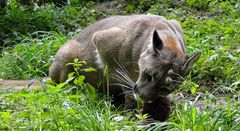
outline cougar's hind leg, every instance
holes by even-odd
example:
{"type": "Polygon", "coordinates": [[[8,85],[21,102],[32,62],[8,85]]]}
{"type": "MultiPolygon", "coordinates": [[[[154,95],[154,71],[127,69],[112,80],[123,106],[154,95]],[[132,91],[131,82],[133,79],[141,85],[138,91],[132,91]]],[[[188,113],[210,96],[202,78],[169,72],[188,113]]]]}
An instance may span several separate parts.
{"type": "Polygon", "coordinates": [[[59,64],[58,62],[54,62],[51,66],[49,72],[49,77],[56,83],[60,83],[64,82],[67,78],[69,73],[73,70],[70,66],[71,65],[67,66],[66,64],[67,64],[66,62],[63,66],[63,64],[59,64]]]}
{"type": "Polygon", "coordinates": [[[69,42],[62,46],[58,51],[55,57],[54,61],[49,70],[49,75],[52,80],[56,83],[60,83],[65,81],[66,80],[68,75],[73,69],[72,65],[67,65],[67,63],[73,62],[74,59],[78,57],[78,52],[76,48],[75,43],[71,43],[71,41],[69,41],[69,42]]]}
{"type": "Polygon", "coordinates": [[[49,71],[49,77],[56,83],[60,83],[60,78],[61,74],[60,76],[61,68],[59,68],[57,62],[53,62],[53,63],[50,68],[49,71]]]}

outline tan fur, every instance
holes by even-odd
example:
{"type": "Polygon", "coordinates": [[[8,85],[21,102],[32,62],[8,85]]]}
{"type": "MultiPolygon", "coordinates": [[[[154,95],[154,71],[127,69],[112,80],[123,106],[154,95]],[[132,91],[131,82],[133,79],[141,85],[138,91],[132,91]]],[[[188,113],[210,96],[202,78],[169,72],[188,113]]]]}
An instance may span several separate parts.
{"type": "Polygon", "coordinates": [[[173,38],[169,37],[168,38],[167,37],[165,41],[166,45],[164,45],[170,48],[176,52],[178,52],[176,53],[180,55],[178,56],[182,58],[183,60],[185,56],[185,55],[182,49],[183,48],[181,48],[177,46],[176,45],[176,44],[173,38]]]}
{"type": "MultiPolygon", "coordinates": [[[[49,71],[49,76],[57,83],[65,81],[68,73],[72,71],[72,66],[65,66],[75,58],[87,61],[88,65],[98,69],[98,72],[93,72],[89,74],[85,74],[88,82],[99,88],[103,75],[101,70],[107,65],[111,73],[115,73],[116,69],[120,68],[119,64],[127,70],[131,76],[132,79],[135,83],[136,93],[139,93],[141,97],[148,99],[153,100],[160,95],[168,94],[180,84],[173,84],[173,86],[166,87],[165,81],[166,77],[175,78],[177,77],[172,75],[166,76],[165,72],[172,70],[183,75],[187,72],[186,69],[191,69],[193,63],[198,59],[200,55],[196,55],[193,60],[189,59],[185,53],[185,48],[182,28],[176,20],[168,20],[161,16],[153,15],[135,15],[131,16],[116,16],[104,19],[93,24],[86,28],[78,35],[61,47],[57,53],[49,71]],[[145,73],[146,72],[150,75],[154,75],[154,80],[151,82],[146,82],[145,73]],[[167,88],[167,92],[154,91],[156,87],[163,88],[167,88]],[[155,39],[153,36],[154,30],[156,32],[155,39]],[[150,95],[154,96],[156,97],[147,97],[150,95]],[[153,40],[158,41],[154,44],[153,40]]],[[[119,89],[124,92],[129,90],[127,89],[122,89],[111,86],[110,91],[119,93],[119,89]]],[[[132,104],[131,99],[125,96],[125,100],[130,107],[132,104]]],[[[109,84],[116,82],[113,79],[109,84]]]]}

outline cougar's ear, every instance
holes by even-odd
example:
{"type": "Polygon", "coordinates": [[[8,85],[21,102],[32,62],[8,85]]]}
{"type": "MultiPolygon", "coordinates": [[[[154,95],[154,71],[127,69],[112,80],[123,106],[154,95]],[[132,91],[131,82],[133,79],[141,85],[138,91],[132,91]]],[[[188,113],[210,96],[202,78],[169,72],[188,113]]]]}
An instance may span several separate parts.
{"type": "Polygon", "coordinates": [[[187,57],[186,61],[183,67],[182,66],[182,71],[184,76],[187,75],[192,68],[194,63],[200,58],[201,54],[201,52],[199,52],[189,57],[187,57]]]}
{"type": "Polygon", "coordinates": [[[153,33],[153,41],[152,39],[153,43],[153,48],[155,52],[157,52],[163,48],[163,44],[161,39],[159,35],[156,30],[156,28],[153,33]]]}

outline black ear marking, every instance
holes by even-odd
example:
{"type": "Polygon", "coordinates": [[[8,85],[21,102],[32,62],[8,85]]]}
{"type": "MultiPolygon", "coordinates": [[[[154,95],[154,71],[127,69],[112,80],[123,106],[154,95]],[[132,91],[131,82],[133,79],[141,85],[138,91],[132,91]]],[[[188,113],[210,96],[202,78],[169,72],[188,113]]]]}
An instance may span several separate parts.
{"type": "Polygon", "coordinates": [[[161,39],[157,32],[157,31],[155,28],[153,35],[153,48],[155,52],[159,52],[157,51],[160,50],[163,48],[163,44],[161,39]]]}

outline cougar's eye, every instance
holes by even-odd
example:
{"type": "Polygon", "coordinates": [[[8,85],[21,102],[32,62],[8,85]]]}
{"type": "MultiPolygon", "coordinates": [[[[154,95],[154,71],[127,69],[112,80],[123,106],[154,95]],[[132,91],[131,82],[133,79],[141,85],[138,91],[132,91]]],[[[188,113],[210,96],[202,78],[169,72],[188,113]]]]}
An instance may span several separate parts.
{"type": "Polygon", "coordinates": [[[153,80],[153,76],[147,73],[145,73],[145,77],[148,82],[154,81],[153,80]]]}

